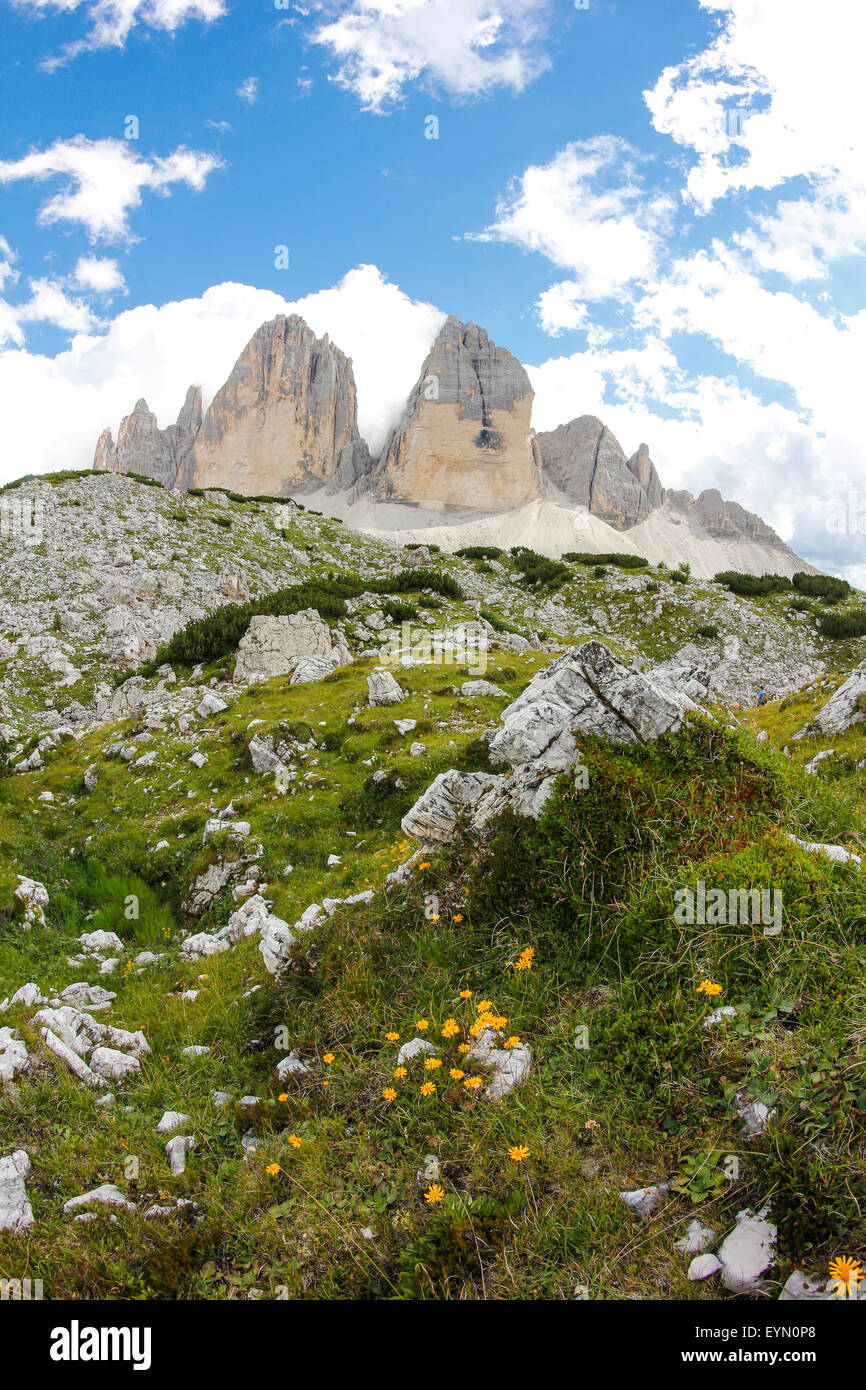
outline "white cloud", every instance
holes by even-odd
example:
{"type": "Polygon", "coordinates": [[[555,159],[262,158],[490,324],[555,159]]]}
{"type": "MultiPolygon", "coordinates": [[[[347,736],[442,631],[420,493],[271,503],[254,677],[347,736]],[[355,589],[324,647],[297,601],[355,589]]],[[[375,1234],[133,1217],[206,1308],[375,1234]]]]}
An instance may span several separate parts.
{"type": "Polygon", "coordinates": [[[42,182],[57,178],[65,180],[63,187],[40,207],[37,221],[46,226],[63,220],[83,225],[92,240],[133,240],[129,225],[129,214],[140,206],[144,189],[168,196],[172,185],[183,184],[197,192],[202,190],[210,173],[223,166],[221,159],[208,153],[179,147],[167,156],[146,158],[138,155],[125,140],[106,139],[94,141],[78,136],[68,140],[58,140],[46,150],[35,150],[15,161],[0,161],[0,185],[22,180],[42,182]]]}
{"type": "Polygon", "coordinates": [[[259,92],[259,77],[251,76],[246,78],[236,90],[236,95],[246,104],[251,106],[257,103],[259,92]]]}
{"type": "Polygon", "coordinates": [[[781,382],[791,388],[816,430],[848,432],[855,441],[866,441],[866,423],[863,418],[861,377],[866,345],[866,310],[848,317],[823,313],[787,291],[768,291],[735,251],[715,241],[711,248],[675,262],[667,274],[650,287],[635,307],[635,322],[667,338],[679,331],[704,335],[769,382],[781,382]]]}
{"type": "Polygon", "coordinates": [[[66,45],[60,54],[45,60],[44,66],[50,69],[62,65],[82,52],[111,47],[124,47],[131,31],[139,25],[155,30],[171,33],[193,18],[209,24],[227,13],[225,0],[11,0],[15,7],[30,14],[45,16],[53,12],[67,14],[81,9],[90,28],[85,37],[66,45]]]}
{"type": "Polygon", "coordinates": [[[31,294],[29,300],[11,309],[17,323],[40,322],[55,326],[66,332],[75,334],[90,332],[99,327],[99,321],[85,301],[79,298],[70,297],[60,282],[47,278],[41,278],[28,281],[31,294]]]}
{"type": "Polygon", "coordinates": [[[313,40],[329,49],[338,65],[335,80],[357,97],[365,110],[381,113],[401,100],[408,85],[419,82],[461,98],[477,97],[501,88],[519,93],[550,64],[543,47],[552,0],[419,0],[352,0],[341,4],[336,18],[315,30],[313,40]]]}
{"type": "Polygon", "coordinates": [[[688,194],[704,210],[731,191],[773,187],[805,174],[818,183],[842,177],[845,186],[866,187],[866,145],[862,139],[862,55],[866,39],[866,12],[848,0],[769,0],[699,0],[704,9],[716,12],[720,32],[706,50],[664,71],[653,88],[644,94],[656,128],[697,153],[698,159],[687,179],[688,194]],[[733,141],[726,131],[725,111],[738,104],[755,111],[733,141]]]}
{"type": "Polygon", "coordinates": [[[571,271],[574,278],[552,287],[538,303],[543,324],[551,333],[576,326],[583,317],[576,306],[579,299],[596,300],[616,294],[636,280],[645,278],[655,269],[673,209],[673,201],[663,194],[647,194],[639,168],[639,155],[623,140],[608,134],[570,144],[545,165],[531,165],[511,185],[496,209],[495,220],[480,234],[470,234],[470,239],[504,241],[544,255],[557,267],[571,271]]]}
{"type": "Polygon", "coordinates": [[[793,283],[811,279],[826,279],[830,270],[830,263],[843,257],[866,254],[866,187],[844,186],[841,180],[827,179],[818,188],[813,196],[779,201],[772,214],[755,214],[749,231],[735,234],[734,241],[752,256],[754,262],[761,270],[778,272],[793,283]]]}
{"type": "Polygon", "coordinates": [[[98,294],[109,296],[118,291],[127,292],[126,282],[116,260],[89,256],[79,258],[73,274],[74,282],[83,289],[92,291],[98,294]]]}
{"type": "Polygon", "coordinates": [[[765,404],[732,377],[686,374],[665,343],[653,338],[637,350],[592,350],[549,360],[528,369],[536,395],[532,420],[540,431],[585,412],[602,418],[629,455],[645,440],[666,488],[686,488],[694,494],[716,486],[724,496],[761,515],[800,555],[823,568],[844,573],[854,584],[866,582],[866,536],[833,534],[834,519],[847,511],[849,493],[854,493],[866,514],[866,490],[863,486],[866,443],[832,430],[821,436],[799,413],[776,402],[765,404]]]}
{"type": "Polygon", "coordinates": [[[299,312],[320,337],[327,331],[336,345],[352,357],[359,396],[359,425],[375,453],[381,447],[388,427],[397,418],[445,315],[431,305],[408,298],[373,266],[359,266],[335,286],[291,303],[272,292],[230,282],[210,288],[200,298],[132,308],[118,315],[101,336],[82,334],[74,338],[68,350],[50,358],[15,347],[0,353],[0,416],[4,423],[4,446],[0,471],[0,483],[28,472],[90,467],[97,436],[107,424],[114,430],[139,396],[145,396],[163,426],[175,420],[189,383],[201,384],[206,406],[259,324],[279,313],[299,312]]]}
{"type": "Polygon", "coordinates": [[[17,255],[4,237],[0,234],[0,291],[4,288],[7,281],[14,283],[18,277],[18,273],[14,266],[17,255]]]}

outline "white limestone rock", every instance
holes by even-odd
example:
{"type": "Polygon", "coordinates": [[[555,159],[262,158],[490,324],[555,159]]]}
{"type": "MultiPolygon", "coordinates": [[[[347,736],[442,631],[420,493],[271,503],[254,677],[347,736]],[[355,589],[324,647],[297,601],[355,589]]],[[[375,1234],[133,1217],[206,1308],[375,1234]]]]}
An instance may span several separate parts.
{"type": "Polygon", "coordinates": [[[129,1211],[134,1211],[135,1207],[115,1184],[106,1183],[90,1191],[67,1200],[63,1205],[62,1211],[66,1214],[72,1214],[81,1208],[96,1205],[120,1208],[129,1211]]]}
{"type": "Polygon", "coordinates": [[[184,1173],[188,1156],[195,1146],[195,1139],[191,1136],[182,1136],[176,1135],[164,1145],[164,1151],[168,1158],[171,1171],[173,1175],[178,1176],[184,1173]]]}
{"type": "Polygon", "coordinates": [[[510,1049],[498,1047],[497,1042],[501,1041],[501,1033],[488,1028],[483,1030],[470,1049],[466,1059],[494,1068],[486,1089],[490,1099],[501,1099],[529,1076],[532,1062],[532,1053],[528,1046],[521,1043],[510,1049]]]}
{"type": "Polygon", "coordinates": [[[25,1181],[32,1170],[31,1160],[25,1150],[18,1150],[0,1158],[0,1231],[22,1232],[34,1225],[35,1220],[26,1190],[25,1181]]]}
{"type": "Polygon", "coordinates": [[[190,1122],[190,1116],[182,1112],[174,1111],[165,1111],[162,1116],[156,1127],[157,1134],[171,1134],[182,1125],[190,1122]]]}
{"type": "Polygon", "coordinates": [[[753,1287],[771,1264],[778,1231],[766,1218],[768,1211],[766,1207],[756,1216],[747,1210],[738,1213],[735,1227],[725,1238],[718,1252],[718,1257],[723,1267],[722,1280],[726,1288],[733,1292],[743,1292],[753,1287]]]}
{"type": "Polygon", "coordinates": [[[367,677],[368,691],[368,702],[370,706],[390,706],[404,701],[405,694],[392,673],[384,668],[377,668],[367,677]]]}

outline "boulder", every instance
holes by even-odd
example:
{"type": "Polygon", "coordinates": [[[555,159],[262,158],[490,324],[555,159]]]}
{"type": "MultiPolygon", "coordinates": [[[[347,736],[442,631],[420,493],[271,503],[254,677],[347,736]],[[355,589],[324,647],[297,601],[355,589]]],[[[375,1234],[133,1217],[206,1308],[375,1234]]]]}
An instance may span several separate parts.
{"type": "Polygon", "coordinates": [[[832,736],[843,732],[866,719],[866,662],[855,670],[816,715],[811,722],[811,727],[816,727],[822,733],[832,736]]]}
{"type": "Polygon", "coordinates": [[[332,649],[333,643],[330,629],[315,609],[306,609],[294,614],[282,616],[255,615],[239,644],[233,679],[239,683],[248,683],[292,674],[300,659],[316,656],[326,656],[332,649]]]}
{"type": "Polygon", "coordinates": [[[764,1209],[756,1216],[747,1210],[738,1213],[735,1227],[726,1237],[718,1251],[718,1257],[722,1265],[722,1280],[726,1288],[734,1292],[744,1292],[753,1287],[772,1262],[777,1234],[776,1228],[766,1218],[768,1209],[764,1209]]]}
{"type": "Polygon", "coordinates": [[[388,706],[402,702],[405,698],[404,692],[391,672],[383,668],[377,668],[368,677],[368,702],[370,706],[388,706]]]}
{"type": "Polygon", "coordinates": [[[24,1150],[19,1150],[0,1158],[0,1232],[7,1231],[18,1232],[26,1230],[34,1224],[35,1220],[25,1187],[25,1181],[32,1169],[30,1158],[24,1150]]]}
{"type": "Polygon", "coordinates": [[[689,697],[621,663],[599,642],[593,641],[567,651],[543,671],[539,671],[520,696],[501,713],[501,727],[487,738],[491,761],[512,766],[512,774],[461,773],[453,769],[439,775],[402,820],[403,831],[419,840],[445,843],[454,838],[458,823],[465,822],[478,831],[508,807],[520,815],[538,818],[552,791],[556,775],[580,764],[576,735],[582,730],[618,743],[646,743],[681,727],[688,713],[698,708],[689,697]]]}
{"type": "Polygon", "coordinates": [[[472,1046],[466,1059],[493,1068],[486,1092],[491,1099],[501,1099],[529,1076],[533,1056],[528,1046],[522,1043],[508,1049],[497,1046],[502,1034],[490,1028],[485,1028],[472,1046]]]}

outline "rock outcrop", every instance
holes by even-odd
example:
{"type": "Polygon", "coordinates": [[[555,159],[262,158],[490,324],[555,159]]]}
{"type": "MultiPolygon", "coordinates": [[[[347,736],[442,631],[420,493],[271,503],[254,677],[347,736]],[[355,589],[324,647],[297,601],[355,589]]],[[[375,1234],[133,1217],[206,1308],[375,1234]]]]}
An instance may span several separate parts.
{"type": "Polygon", "coordinates": [[[448,843],[465,823],[478,831],[506,809],[537,819],[550,795],[557,775],[581,764],[577,736],[583,731],[619,744],[645,744],[680,728],[688,713],[699,708],[689,696],[649,674],[643,674],[617,660],[599,641],[591,641],[568,651],[535,676],[520,696],[501,713],[501,727],[486,738],[491,762],[511,767],[510,774],[462,773],[453,769],[439,775],[401,821],[405,833],[425,843],[448,843]]]}
{"type": "Polygon", "coordinates": [[[258,328],[202,419],[201,391],[191,386],[176,425],[161,430],[143,398],[122,422],[115,447],[110,429],[103,432],[96,446],[94,470],[137,474],[155,478],[170,488],[223,487],[248,495],[262,493],[276,496],[328,486],[331,490],[348,489],[370,470],[370,454],[358,431],[356,391],[351,361],[325,336],[319,340],[300,316],[278,316],[258,328]]]}
{"type": "Polygon", "coordinates": [[[156,415],[151,412],[145,399],[139,399],[132,413],[122,420],[115,446],[110,428],[104,430],[97,443],[94,464],[95,471],[119,473],[134,473],[153,478],[168,487],[185,486],[187,477],[190,472],[193,447],[202,423],[202,397],[199,387],[190,386],[176,424],[165,429],[159,429],[156,415]]]}
{"type": "Polygon", "coordinates": [[[555,488],[571,503],[582,506],[618,530],[626,530],[640,522],[663,501],[664,492],[645,443],[629,460],[616,439],[596,416],[579,416],[552,431],[539,433],[536,438],[542,461],[544,481],[555,488]]]}
{"type": "Polygon", "coordinates": [[[320,674],[327,674],[337,666],[352,660],[348,650],[335,644],[330,628],[313,608],[286,616],[254,615],[239,644],[233,678],[235,682],[248,684],[294,673],[302,660],[315,657],[328,658],[328,666],[320,674]]]}
{"type": "Polygon", "coordinates": [[[794,736],[800,738],[808,732],[818,732],[829,735],[835,735],[846,731],[866,718],[866,665],[860,665],[848,678],[817,713],[812,722],[794,736]]]}
{"type": "Polygon", "coordinates": [[[374,475],[373,486],[377,499],[439,509],[496,510],[518,506],[541,495],[540,457],[529,427],[534,394],[525,369],[507,350],[492,343],[484,329],[472,323],[463,324],[450,315],[433,345],[398,425],[389,436],[374,475]]]}
{"type": "Polygon", "coordinates": [[[715,539],[735,541],[743,537],[761,544],[776,546],[792,554],[774,531],[755,514],[749,512],[735,502],[725,501],[718,489],[705,489],[695,499],[689,491],[665,489],[664,502],[669,510],[681,513],[690,521],[697,522],[707,534],[715,539]]]}

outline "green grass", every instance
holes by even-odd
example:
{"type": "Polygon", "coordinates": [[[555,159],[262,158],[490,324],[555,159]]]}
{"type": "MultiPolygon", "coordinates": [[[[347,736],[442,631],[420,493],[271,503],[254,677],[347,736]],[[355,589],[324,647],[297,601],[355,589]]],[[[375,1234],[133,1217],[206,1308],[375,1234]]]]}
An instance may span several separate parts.
{"type": "MultiPolygon", "coordinates": [[[[851,839],[863,830],[860,787],[810,779],[776,748],[803,710],[762,707],[752,722],[774,730],[768,744],[700,722],[646,750],[618,749],[584,739],[588,789],[563,778],[538,825],[507,817],[487,842],[465,839],[429,858],[408,887],[381,892],[384,876],[413,850],[399,831],[400,816],[440,769],[484,766],[475,740],[500,707],[444,694],[442,671],[421,667],[400,674],[411,695],[397,710],[363,708],[352,726],[344,722],[353,703],[363,704],[369,663],[358,663],[337,680],[299,688],[280,680],[244,691],[195,743],[210,759],[200,772],[186,762],[193,741],[156,732],[157,763],[142,776],[101,753],[116,727],[63,747],[42,773],[1,783],[0,993],[31,979],[59,988],[81,975],[65,963],[79,933],[104,925],[128,940],[127,960],[144,944],[166,955],[139,975],[126,964],[104,982],[118,993],[109,1021],[145,1032],[153,1052],[107,1111],[43,1052],[21,1013],[4,1016],[33,1046],[38,1072],[0,1100],[0,1131],[33,1155],[30,1193],[38,1224],[30,1238],[0,1236],[0,1276],[20,1275],[21,1252],[52,1298],[242,1298],[251,1287],[296,1298],[569,1298],[580,1283],[596,1298],[713,1299],[717,1285],[690,1285],[673,1242],[694,1214],[723,1231],[739,1209],[769,1200],[783,1232],[774,1277],[782,1281],[796,1264],[823,1269],[833,1253],[862,1253],[864,1094],[858,1060],[863,1038],[864,882],[856,871],[830,867],[785,838],[851,839]],[[200,843],[204,818],[231,799],[265,849],[261,867],[276,913],[292,923],[310,901],[376,888],[372,906],[341,911],[298,942],[291,967],[278,981],[265,976],[255,940],[198,963],[180,959],[181,902],[192,879],[223,849],[200,843]],[[534,1051],[531,1078],[500,1104],[450,1078],[452,1066],[484,1078],[458,1051],[483,998],[534,1051]],[[785,892],[784,933],[767,939],[759,926],[679,928],[672,919],[675,890],[701,878],[724,887],[771,883],[785,892]],[[252,717],[258,730],[316,736],[314,776],[291,796],[251,774],[246,747],[252,717]],[[106,1181],[117,1182],[139,1206],[188,1196],[202,1218],[144,1222],[139,1213],[79,1226],[60,1213],[62,1200],[106,1181]],[[198,1143],[183,1177],[171,1177],[155,1126],[164,1108],[185,1110],[198,1143]],[[23,933],[10,903],[15,871],[41,877],[51,893],[47,930],[23,933]],[[426,1018],[444,1066],[395,1079],[393,1031],[408,1040],[426,1018]],[[618,1190],[674,1177],[679,1187],[650,1222],[637,1223],[617,1197],[618,1190]],[[780,1119],[760,1141],[744,1143],[732,1096],[742,1089],[777,1106],[780,1119]],[[719,982],[737,1017],[711,1031],[701,1025],[712,1005],[696,989],[702,978],[719,982]],[[273,1072],[286,1039],[311,1070],[280,1085],[273,1072]],[[214,1089],[261,1096],[256,1114],[211,1106],[214,1089]],[[739,1159],[737,1182],[718,1181],[723,1156],[739,1159]],[[433,1155],[444,1201],[428,1205],[429,1183],[433,1155]],[[98,789],[83,793],[83,769],[100,762],[98,789]],[[252,1126],[259,1151],[245,1162],[239,1139],[252,1126]],[[393,718],[419,719],[409,739],[395,737],[393,718]],[[213,1047],[201,1060],[180,1057],[191,1042],[213,1047]],[[428,752],[410,759],[407,743],[420,735],[428,752]],[[139,897],[139,920],[124,917],[128,896],[139,897]],[[531,970],[514,969],[527,946],[534,951],[531,970]],[[524,1164],[507,1156],[514,1144],[530,1148],[524,1164]],[[58,797],[50,808],[33,800],[46,787],[58,797]],[[453,1017],[461,1031],[445,1040],[441,1029],[453,1017]],[[588,1049],[574,1046],[578,1029],[588,1028],[588,1049]]],[[[509,654],[487,674],[514,695],[547,657],[509,654]]],[[[218,927],[233,907],[227,890],[192,930],[218,927]]]]}

